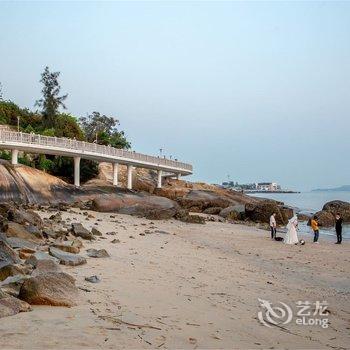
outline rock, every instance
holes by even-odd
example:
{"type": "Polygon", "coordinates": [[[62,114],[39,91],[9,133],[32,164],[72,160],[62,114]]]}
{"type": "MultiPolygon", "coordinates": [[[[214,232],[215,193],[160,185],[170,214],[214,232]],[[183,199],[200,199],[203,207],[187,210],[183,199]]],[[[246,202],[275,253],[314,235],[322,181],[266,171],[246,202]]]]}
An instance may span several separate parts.
{"type": "Polygon", "coordinates": [[[187,210],[182,209],[180,210],[179,210],[175,217],[177,219],[183,222],[190,223],[205,224],[205,218],[198,215],[190,215],[187,210]]]}
{"type": "Polygon", "coordinates": [[[222,207],[210,207],[205,209],[204,208],[203,213],[211,215],[217,215],[219,214],[222,209],[223,211],[222,207]]]}
{"type": "Polygon", "coordinates": [[[38,239],[42,239],[43,237],[43,233],[42,235],[41,228],[40,230],[37,226],[31,225],[27,225],[25,226],[27,231],[31,234],[38,238],[38,239]]]}
{"type": "Polygon", "coordinates": [[[299,213],[297,215],[299,221],[303,222],[308,221],[309,221],[310,217],[311,219],[311,214],[299,213]]]}
{"type": "Polygon", "coordinates": [[[35,250],[39,247],[37,243],[20,238],[16,237],[8,237],[7,240],[8,245],[12,247],[13,248],[27,248],[35,250]]]}
{"type": "Polygon", "coordinates": [[[20,224],[13,222],[8,222],[8,223],[4,225],[4,231],[7,237],[14,237],[35,242],[40,242],[38,238],[27,230],[26,227],[20,224]]]}
{"type": "Polygon", "coordinates": [[[31,257],[31,256],[37,251],[29,248],[21,248],[19,251],[19,256],[20,258],[25,260],[31,257]]]}
{"type": "Polygon", "coordinates": [[[332,213],[334,217],[338,212],[340,214],[345,224],[346,223],[350,223],[350,203],[344,201],[337,200],[329,202],[328,202],[323,206],[323,210],[332,213]]]}
{"type": "Polygon", "coordinates": [[[91,229],[91,233],[95,236],[102,236],[102,233],[94,227],[91,229]]]}
{"type": "Polygon", "coordinates": [[[51,256],[47,253],[41,251],[37,251],[29,258],[24,262],[36,268],[38,261],[43,260],[51,260],[57,263],[59,262],[59,260],[52,256],[51,256]]]}
{"type": "Polygon", "coordinates": [[[221,210],[219,214],[222,217],[226,219],[237,220],[244,220],[245,216],[245,206],[240,204],[235,204],[237,205],[230,206],[221,210]]]}
{"type": "Polygon", "coordinates": [[[167,198],[156,196],[152,196],[146,193],[117,193],[113,195],[106,195],[95,198],[92,203],[92,209],[96,211],[107,212],[116,212],[131,215],[142,216],[151,219],[168,219],[174,217],[179,207],[177,203],[167,198]]]}
{"type": "Polygon", "coordinates": [[[85,281],[87,281],[91,283],[98,283],[100,282],[100,278],[98,276],[94,275],[93,276],[87,277],[85,277],[85,281]]]}
{"type": "Polygon", "coordinates": [[[269,223],[270,216],[275,212],[276,214],[276,220],[277,224],[282,225],[287,225],[288,221],[293,215],[293,209],[280,205],[276,202],[271,200],[262,200],[257,203],[253,204],[245,204],[245,217],[253,221],[258,222],[269,223]]]}
{"type": "Polygon", "coordinates": [[[53,247],[57,248],[63,251],[75,254],[77,254],[80,252],[80,248],[74,245],[74,241],[64,241],[57,243],[53,243],[53,247]]]}
{"type": "Polygon", "coordinates": [[[60,264],[66,265],[73,266],[81,265],[86,263],[86,259],[83,257],[79,255],[63,251],[54,247],[50,247],[49,250],[50,254],[56,258],[60,260],[60,264]]]}
{"type": "Polygon", "coordinates": [[[19,263],[20,261],[17,256],[15,251],[4,241],[0,240],[0,268],[6,265],[11,264],[19,263]]]}
{"type": "Polygon", "coordinates": [[[0,268],[0,281],[3,281],[7,279],[8,277],[18,275],[24,275],[24,270],[18,266],[13,264],[9,264],[0,268]]]}
{"type": "Polygon", "coordinates": [[[29,278],[22,284],[19,295],[19,298],[32,305],[41,305],[64,306],[70,307],[77,305],[79,293],[78,289],[75,285],[75,281],[73,277],[63,272],[50,272],[48,273],[42,274],[29,278]]]}
{"type": "Polygon", "coordinates": [[[179,203],[181,207],[185,208],[192,212],[202,212],[206,209],[212,207],[217,207],[224,208],[237,203],[233,199],[220,195],[214,191],[206,190],[190,190],[186,195],[177,198],[177,202],[179,203]]]}
{"type": "Polygon", "coordinates": [[[89,231],[80,223],[72,223],[72,232],[74,236],[80,237],[87,240],[92,240],[93,238],[93,234],[89,231]]]}
{"type": "Polygon", "coordinates": [[[15,276],[10,276],[5,279],[5,280],[0,282],[0,289],[7,293],[17,297],[19,293],[21,287],[24,282],[28,277],[29,276],[21,275],[13,275],[15,276]]]}
{"type": "Polygon", "coordinates": [[[27,210],[21,209],[17,209],[13,208],[9,210],[8,209],[7,218],[8,220],[22,225],[27,224],[39,227],[40,229],[43,225],[43,222],[40,216],[32,210],[28,209],[27,210]]]}
{"type": "Polygon", "coordinates": [[[62,220],[62,214],[59,212],[58,212],[54,214],[49,217],[50,221],[57,223],[60,223],[62,220]]]}
{"type": "Polygon", "coordinates": [[[61,236],[61,233],[59,232],[54,231],[52,228],[44,228],[43,230],[43,234],[45,238],[51,238],[56,239],[61,236]]]}
{"type": "Polygon", "coordinates": [[[31,310],[31,306],[27,303],[3,292],[0,289],[0,318],[11,316],[16,314],[20,312],[26,312],[31,310]]]}
{"type": "Polygon", "coordinates": [[[39,260],[36,265],[35,269],[33,270],[32,275],[33,277],[43,274],[51,272],[62,272],[61,269],[57,263],[52,260],[39,260]]]}
{"type": "Polygon", "coordinates": [[[92,248],[87,250],[87,254],[89,257],[98,258],[102,258],[109,257],[109,256],[108,252],[104,249],[97,250],[92,248]]]}
{"type": "MultiPolygon", "coordinates": [[[[326,227],[330,227],[335,225],[335,219],[334,215],[331,212],[323,210],[316,213],[315,212],[315,216],[317,216],[317,220],[320,226],[326,227]]],[[[310,217],[308,224],[309,226],[311,222],[311,218],[310,217]]]]}
{"type": "Polygon", "coordinates": [[[111,243],[116,244],[116,243],[120,243],[120,240],[118,239],[113,239],[111,242],[111,243]]]}

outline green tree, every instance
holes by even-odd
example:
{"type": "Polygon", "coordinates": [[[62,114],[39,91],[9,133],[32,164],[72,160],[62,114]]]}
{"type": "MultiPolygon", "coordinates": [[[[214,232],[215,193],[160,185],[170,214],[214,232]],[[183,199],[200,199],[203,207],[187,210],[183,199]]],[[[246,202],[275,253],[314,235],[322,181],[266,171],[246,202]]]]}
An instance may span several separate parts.
{"type": "Polygon", "coordinates": [[[126,139],[124,132],[118,130],[119,122],[116,118],[103,115],[95,111],[86,117],[80,118],[80,123],[85,135],[87,142],[96,142],[96,138],[98,144],[109,145],[118,148],[130,148],[131,146],[129,142],[126,139]]]}
{"type": "Polygon", "coordinates": [[[64,102],[68,95],[64,95],[60,96],[61,87],[58,81],[58,78],[61,72],[50,72],[49,68],[50,67],[46,66],[44,71],[41,75],[41,79],[40,81],[43,85],[42,93],[43,97],[41,99],[37,100],[35,105],[42,109],[43,121],[43,126],[46,128],[50,128],[55,127],[56,123],[56,118],[60,107],[66,109],[64,102]]]}

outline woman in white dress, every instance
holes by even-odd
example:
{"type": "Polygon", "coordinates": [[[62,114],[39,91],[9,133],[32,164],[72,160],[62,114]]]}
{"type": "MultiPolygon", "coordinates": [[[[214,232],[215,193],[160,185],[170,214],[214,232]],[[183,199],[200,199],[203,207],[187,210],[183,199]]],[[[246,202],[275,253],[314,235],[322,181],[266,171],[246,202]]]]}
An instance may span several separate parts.
{"type": "Polygon", "coordinates": [[[285,244],[295,244],[299,242],[297,234],[298,220],[296,215],[294,215],[289,221],[287,225],[287,232],[284,241],[285,244]]]}

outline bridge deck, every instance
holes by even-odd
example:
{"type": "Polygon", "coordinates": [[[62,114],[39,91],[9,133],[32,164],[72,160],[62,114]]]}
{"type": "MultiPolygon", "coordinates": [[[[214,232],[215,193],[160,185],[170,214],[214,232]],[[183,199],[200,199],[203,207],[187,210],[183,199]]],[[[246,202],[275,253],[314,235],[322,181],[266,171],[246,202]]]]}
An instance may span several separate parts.
{"type": "Polygon", "coordinates": [[[143,154],[107,146],[100,145],[72,139],[54,137],[4,130],[0,129],[0,148],[5,149],[14,149],[28,152],[29,153],[37,153],[77,157],[103,162],[109,162],[135,166],[139,167],[172,172],[176,174],[187,175],[192,174],[192,165],[177,161],[143,154]]]}

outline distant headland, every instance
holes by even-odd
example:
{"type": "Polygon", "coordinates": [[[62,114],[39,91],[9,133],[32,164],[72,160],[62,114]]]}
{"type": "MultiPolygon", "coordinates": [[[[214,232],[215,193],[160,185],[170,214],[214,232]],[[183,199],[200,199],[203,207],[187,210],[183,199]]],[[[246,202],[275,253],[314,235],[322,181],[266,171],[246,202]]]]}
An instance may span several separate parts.
{"type": "Polygon", "coordinates": [[[349,191],[350,193],[350,185],[344,185],[342,186],[336,187],[336,188],[320,189],[313,189],[312,192],[318,192],[339,191],[349,191]]]}

